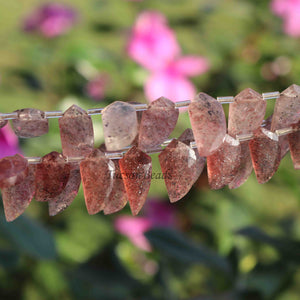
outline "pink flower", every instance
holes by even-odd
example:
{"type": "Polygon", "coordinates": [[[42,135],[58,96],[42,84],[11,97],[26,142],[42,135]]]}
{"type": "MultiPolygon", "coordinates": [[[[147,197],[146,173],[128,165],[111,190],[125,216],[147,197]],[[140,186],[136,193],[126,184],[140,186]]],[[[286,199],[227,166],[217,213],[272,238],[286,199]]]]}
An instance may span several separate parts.
{"type": "Polygon", "coordinates": [[[168,26],[166,19],[161,13],[150,11],[146,11],[139,16],[133,28],[131,37],[129,41],[128,50],[129,56],[143,67],[150,71],[150,75],[145,85],[145,93],[148,99],[152,101],[162,96],[166,97],[175,102],[192,98],[195,95],[196,91],[194,86],[188,77],[199,75],[207,71],[209,67],[207,59],[199,56],[181,56],[181,50],[179,46],[174,32],[168,26]]]}
{"type": "Polygon", "coordinates": [[[128,53],[131,58],[145,68],[151,71],[155,71],[161,69],[162,66],[167,64],[180,54],[180,48],[176,39],[174,32],[168,27],[166,18],[160,13],[152,11],[147,11],[140,14],[134,25],[128,47],[128,53]]]}
{"type": "Polygon", "coordinates": [[[151,228],[151,224],[150,221],[143,217],[120,216],[116,218],[115,223],[115,227],[118,232],[128,237],[131,242],[136,246],[141,249],[145,251],[150,251],[151,249],[150,243],[148,241],[144,235],[144,231],[145,232],[151,228]]]}
{"type": "Polygon", "coordinates": [[[62,35],[69,31],[75,23],[77,18],[75,11],[71,8],[59,3],[48,3],[50,4],[45,4],[36,9],[34,12],[25,19],[23,27],[25,31],[30,32],[38,32],[47,38],[51,38],[62,35]]]}
{"type": "Polygon", "coordinates": [[[148,241],[144,235],[145,232],[154,227],[173,227],[177,225],[177,222],[174,207],[169,203],[164,202],[153,199],[151,200],[149,199],[145,207],[145,213],[143,217],[121,216],[117,217],[114,224],[117,231],[122,234],[128,237],[131,242],[136,246],[141,249],[145,251],[151,251],[151,246],[148,241]]]}
{"type": "Polygon", "coordinates": [[[7,125],[1,129],[0,130],[0,158],[6,157],[7,156],[11,156],[21,152],[19,148],[18,141],[18,139],[9,125],[7,125]]]}
{"type": "Polygon", "coordinates": [[[108,83],[108,77],[104,75],[100,74],[88,82],[86,86],[86,91],[89,97],[93,98],[94,100],[99,101],[103,99],[105,94],[105,90],[108,83]]]}
{"type": "Polygon", "coordinates": [[[283,18],[284,22],[284,30],[288,35],[293,36],[295,37],[300,36],[300,0],[273,0],[271,4],[271,8],[274,13],[279,16],[283,18]]]}

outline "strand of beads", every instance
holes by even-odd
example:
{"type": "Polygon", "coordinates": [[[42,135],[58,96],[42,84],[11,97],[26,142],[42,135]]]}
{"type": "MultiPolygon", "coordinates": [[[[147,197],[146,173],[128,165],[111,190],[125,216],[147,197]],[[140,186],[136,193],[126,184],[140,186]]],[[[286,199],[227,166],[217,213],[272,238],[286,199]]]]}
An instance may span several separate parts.
{"type": "Polygon", "coordinates": [[[121,210],[128,202],[134,215],[138,214],[144,204],[150,187],[152,167],[150,153],[159,153],[159,160],[171,203],[183,198],[201,174],[207,160],[207,167],[209,183],[212,189],[219,189],[227,185],[231,188],[237,188],[245,182],[251,173],[253,168],[259,183],[267,182],[276,171],[283,156],[290,150],[295,168],[300,169],[300,133],[299,129],[300,94],[300,86],[292,85],[280,94],[276,92],[261,95],[250,89],[246,89],[235,97],[222,97],[215,99],[201,92],[194,100],[175,103],[162,97],[148,105],[133,103],[115,102],[103,109],[94,109],[86,111],[75,105],[64,112],[45,112],[35,109],[24,109],[8,114],[0,114],[0,126],[4,126],[8,119],[12,120],[14,131],[20,137],[36,137],[48,132],[48,119],[56,117],[59,123],[62,147],[62,153],[52,152],[41,158],[25,158],[19,155],[0,159],[0,185],[7,220],[11,221],[21,215],[34,197],[38,201],[48,201],[50,215],[55,215],[70,205],[76,196],[82,180],[87,210],[91,215],[103,210],[106,215],[121,210]],[[192,129],[186,129],[178,139],[167,140],[176,125],[180,107],[188,107],[192,129]],[[90,115],[102,115],[105,144],[94,150],[93,124],[90,115]],[[273,115],[265,120],[266,100],[277,98],[273,115]],[[228,130],[222,104],[229,103],[228,130]]]}

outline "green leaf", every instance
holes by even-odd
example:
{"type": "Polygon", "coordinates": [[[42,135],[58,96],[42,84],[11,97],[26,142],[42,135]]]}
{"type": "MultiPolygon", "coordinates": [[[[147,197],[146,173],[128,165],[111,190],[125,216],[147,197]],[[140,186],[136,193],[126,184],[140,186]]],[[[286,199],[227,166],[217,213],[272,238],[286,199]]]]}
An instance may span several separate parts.
{"type": "Polygon", "coordinates": [[[246,227],[242,229],[241,229],[236,232],[236,234],[242,235],[246,237],[255,241],[267,244],[276,249],[281,255],[285,257],[286,260],[289,260],[295,262],[300,263],[300,255],[299,257],[300,249],[300,242],[294,241],[290,239],[283,238],[279,238],[270,236],[258,228],[256,227],[246,227]]]}
{"type": "Polygon", "coordinates": [[[19,255],[14,251],[4,249],[0,249],[0,265],[5,268],[13,268],[18,265],[19,259],[19,255]]]}
{"type": "Polygon", "coordinates": [[[184,263],[199,263],[215,269],[220,271],[227,275],[232,275],[232,271],[230,266],[227,260],[219,255],[213,251],[201,245],[197,245],[192,242],[186,237],[182,234],[172,229],[162,228],[156,228],[158,229],[153,229],[145,233],[145,235],[150,242],[154,247],[165,255],[178,260],[184,263]]]}
{"type": "Polygon", "coordinates": [[[6,222],[3,214],[0,214],[0,234],[1,232],[19,252],[23,252],[31,256],[41,259],[51,259],[55,258],[56,254],[55,244],[54,239],[51,233],[48,229],[44,228],[41,224],[28,218],[29,217],[22,216],[10,223],[6,222]]]}

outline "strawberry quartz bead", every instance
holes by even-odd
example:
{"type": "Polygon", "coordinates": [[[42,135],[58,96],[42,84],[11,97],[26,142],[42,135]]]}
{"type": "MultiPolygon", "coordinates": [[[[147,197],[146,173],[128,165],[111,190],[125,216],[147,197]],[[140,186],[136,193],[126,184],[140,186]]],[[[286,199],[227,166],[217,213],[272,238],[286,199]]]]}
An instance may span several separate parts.
{"type": "Polygon", "coordinates": [[[135,108],[131,104],[119,101],[117,101],[104,108],[102,112],[103,130],[105,142],[106,149],[109,151],[114,151],[119,150],[131,145],[135,139],[137,135],[138,131],[138,123],[137,116],[135,108]]]}
{"type": "Polygon", "coordinates": [[[143,112],[139,130],[139,147],[141,150],[152,149],[160,145],[167,139],[174,129],[176,125],[178,118],[179,114],[179,110],[175,108],[175,104],[171,101],[166,98],[162,97],[153,102],[149,105],[147,110],[143,112]]]}
{"type": "Polygon", "coordinates": [[[13,128],[15,133],[18,137],[25,138],[39,137],[47,133],[49,129],[48,120],[45,116],[44,112],[38,109],[26,108],[27,109],[17,110],[17,118],[12,120],[13,128]]]}
{"type": "Polygon", "coordinates": [[[204,93],[199,93],[193,101],[193,102],[189,104],[188,110],[191,124],[197,147],[200,156],[209,156],[220,147],[226,134],[226,121],[225,116],[222,105],[215,99],[208,95],[204,93]]]}

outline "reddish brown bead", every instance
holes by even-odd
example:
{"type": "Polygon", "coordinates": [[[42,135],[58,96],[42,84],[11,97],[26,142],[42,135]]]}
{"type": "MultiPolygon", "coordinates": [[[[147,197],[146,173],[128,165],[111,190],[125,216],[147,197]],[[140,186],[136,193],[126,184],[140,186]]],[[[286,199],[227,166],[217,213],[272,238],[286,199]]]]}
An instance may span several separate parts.
{"type": "Polygon", "coordinates": [[[126,204],[128,200],[120,168],[118,160],[113,160],[113,161],[115,168],[115,172],[113,180],[113,185],[112,190],[109,196],[109,197],[105,203],[104,212],[104,214],[110,214],[114,213],[123,209],[126,204]]]}
{"type": "Polygon", "coordinates": [[[94,137],[93,126],[91,118],[86,111],[79,107],[75,105],[73,105],[64,113],[63,117],[59,119],[59,125],[61,138],[62,148],[63,155],[70,157],[82,156],[86,156],[93,150],[94,144],[94,137]]]}
{"type": "Polygon", "coordinates": [[[0,188],[10,187],[22,182],[27,175],[28,173],[28,161],[24,158],[18,154],[15,154],[17,155],[2,158],[0,161],[0,188]]]}
{"type": "Polygon", "coordinates": [[[249,144],[253,166],[259,184],[260,183],[264,183],[270,180],[275,173],[279,166],[281,158],[281,153],[277,135],[268,130],[263,128],[258,128],[254,133],[255,138],[251,140],[249,144]]]}
{"type": "Polygon", "coordinates": [[[190,105],[188,109],[189,113],[190,120],[198,150],[200,156],[208,156],[218,149],[222,143],[226,133],[226,121],[225,116],[222,105],[215,99],[204,93],[200,93],[190,105]]]}
{"type": "Polygon", "coordinates": [[[28,171],[28,175],[19,183],[10,187],[2,188],[2,196],[4,208],[5,216],[7,221],[10,222],[14,220],[24,213],[25,210],[29,205],[34,195],[35,191],[35,177],[36,165],[29,165],[28,171]]]}
{"type": "Polygon", "coordinates": [[[290,150],[293,163],[295,169],[298,170],[300,169],[300,130],[299,132],[300,126],[300,122],[297,124],[293,125],[293,128],[299,130],[288,135],[289,148],[290,150]]]}
{"type": "Polygon", "coordinates": [[[37,165],[36,176],[36,182],[35,180],[36,188],[36,192],[35,199],[38,201],[48,201],[61,194],[65,187],[68,181],[70,174],[71,165],[67,163],[63,155],[57,152],[51,152],[43,157],[41,163],[37,165]]]}
{"type": "Polygon", "coordinates": [[[241,147],[239,141],[234,139],[228,135],[226,135],[223,143],[219,149],[214,153],[210,156],[207,157],[207,165],[208,179],[210,187],[215,190],[220,189],[224,187],[234,180],[235,176],[236,176],[240,166],[241,147]]]}
{"type": "Polygon", "coordinates": [[[70,174],[67,182],[66,185],[60,194],[54,197],[48,201],[49,213],[50,216],[54,216],[61,212],[65,209],[71,204],[78,193],[81,181],[80,172],[78,163],[74,163],[70,164],[70,174]]]}
{"type": "Polygon", "coordinates": [[[239,187],[246,182],[246,181],[251,174],[253,169],[251,158],[251,156],[249,146],[249,141],[245,141],[240,143],[241,147],[241,152],[239,160],[240,160],[240,164],[236,175],[232,182],[230,182],[228,186],[230,189],[234,189],[239,187]]]}
{"type": "Polygon", "coordinates": [[[137,215],[143,206],[146,200],[148,193],[150,187],[151,181],[152,168],[151,157],[134,146],[125,154],[123,158],[119,160],[119,163],[127,195],[131,210],[133,215],[137,215]]]}
{"type": "Polygon", "coordinates": [[[235,98],[234,102],[229,104],[228,130],[228,134],[234,137],[237,135],[248,134],[259,128],[263,121],[265,115],[266,107],[266,102],[259,93],[249,88],[247,88],[238,94],[235,98]]]}
{"type": "Polygon", "coordinates": [[[104,209],[106,201],[108,201],[113,185],[113,179],[115,168],[113,162],[107,158],[100,150],[96,149],[88,155],[80,164],[80,170],[83,186],[85,201],[88,213],[92,215],[97,213],[104,209]]]}
{"type": "Polygon", "coordinates": [[[159,160],[163,174],[164,178],[170,201],[175,202],[179,200],[185,196],[189,191],[193,185],[200,175],[204,167],[205,163],[205,159],[195,155],[195,151],[190,147],[183,143],[175,139],[173,139],[171,143],[159,154],[159,160]]]}
{"type": "Polygon", "coordinates": [[[141,150],[152,149],[158,146],[166,140],[174,129],[176,125],[178,118],[179,114],[179,110],[175,108],[175,106],[173,102],[163,97],[161,97],[153,102],[149,105],[147,110],[143,112],[140,126],[139,131],[139,147],[141,150]]]}

